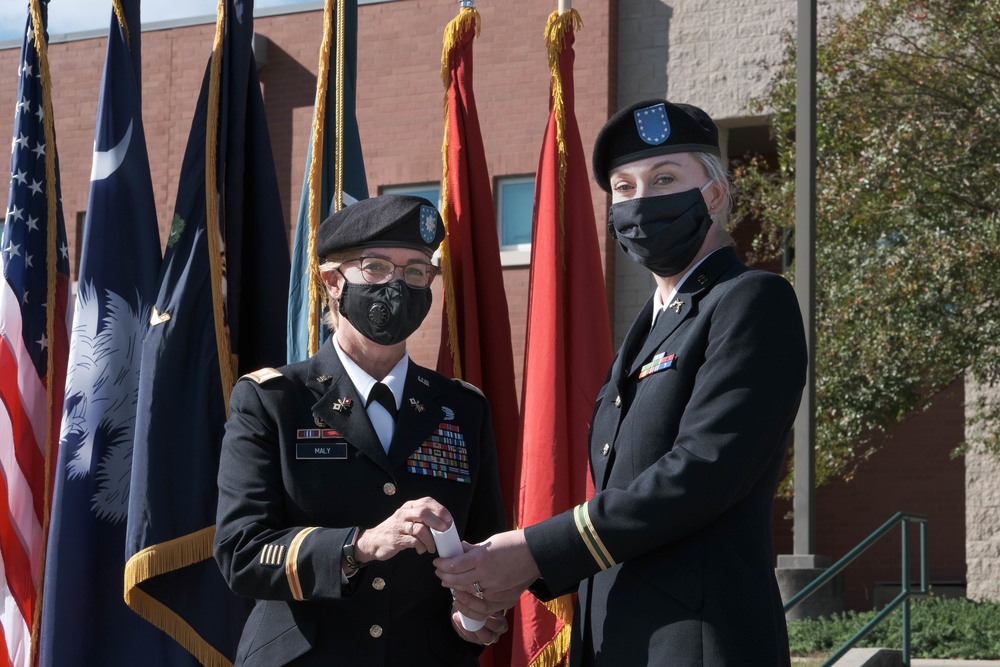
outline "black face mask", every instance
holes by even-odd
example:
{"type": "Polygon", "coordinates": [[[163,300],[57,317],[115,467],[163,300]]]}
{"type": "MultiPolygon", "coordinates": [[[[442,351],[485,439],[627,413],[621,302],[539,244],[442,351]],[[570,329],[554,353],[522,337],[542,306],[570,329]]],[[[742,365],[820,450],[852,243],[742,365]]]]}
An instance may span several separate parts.
{"type": "Polygon", "coordinates": [[[380,284],[354,283],[344,282],[339,301],[339,312],[365,337],[381,345],[392,345],[403,341],[416,331],[430,310],[432,299],[431,290],[410,287],[401,280],[380,284]]]}
{"type": "Polygon", "coordinates": [[[638,198],[613,204],[609,212],[609,233],[616,238],[628,257],[662,277],[674,276],[685,270],[697,254],[703,243],[712,222],[700,190],[694,188],[685,192],[649,197],[638,198]]]}

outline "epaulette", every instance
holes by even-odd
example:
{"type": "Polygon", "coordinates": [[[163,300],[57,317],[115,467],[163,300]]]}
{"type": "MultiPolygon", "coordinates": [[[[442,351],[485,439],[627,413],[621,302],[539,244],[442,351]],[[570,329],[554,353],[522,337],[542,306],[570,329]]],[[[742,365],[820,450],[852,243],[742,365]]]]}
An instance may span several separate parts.
{"type": "Polygon", "coordinates": [[[262,384],[270,380],[278,377],[282,377],[282,373],[275,369],[270,367],[266,367],[244,375],[239,379],[247,378],[251,379],[259,384],[262,384]]]}
{"type": "Polygon", "coordinates": [[[485,398],[485,395],[482,390],[474,385],[463,380],[457,378],[453,378],[453,380],[468,390],[473,392],[485,398]]]}

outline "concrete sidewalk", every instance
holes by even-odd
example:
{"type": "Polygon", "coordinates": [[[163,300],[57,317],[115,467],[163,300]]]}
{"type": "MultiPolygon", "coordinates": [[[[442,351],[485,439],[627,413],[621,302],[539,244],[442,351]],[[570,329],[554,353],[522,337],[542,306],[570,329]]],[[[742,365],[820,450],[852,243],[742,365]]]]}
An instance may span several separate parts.
{"type": "Polygon", "coordinates": [[[971,667],[1000,667],[1000,660],[987,660],[935,659],[911,659],[911,667],[962,667],[966,666],[971,667]]]}
{"type": "MultiPolygon", "coordinates": [[[[900,667],[902,663],[902,652],[898,650],[877,648],[856,648],[849,651],[835,663],[833,667],[900,667]]],[[[910,662],[910,667],[1000,667],[1000,660],[922,659],[913,658],[910,662]]],[[[793,664],[799,660],[793,658],[793,664]]]]}

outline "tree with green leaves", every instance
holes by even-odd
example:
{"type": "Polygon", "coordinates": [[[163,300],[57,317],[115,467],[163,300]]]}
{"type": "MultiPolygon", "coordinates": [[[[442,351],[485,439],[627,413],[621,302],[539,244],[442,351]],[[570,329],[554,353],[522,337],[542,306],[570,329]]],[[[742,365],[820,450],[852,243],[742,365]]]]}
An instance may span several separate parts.
{"type": "MultiPolygon", "coordinates": [[[[825,20],[820,27],[817,52],[817,113],[816,324],[817,482],[852,477],[857,466],[880,447],[890,429],[958,380],[967,377],[989,388],[1000,380],[1000,38],[1000,4],[995,0],[866,0],[852,4],[853,12],[825,20]]],[[[753,245],[751,261],[770,261],[782,254],[794,233],[795,97],[795,47],[789,41],[784,62],[778,66],[766,96],[754,102],[755,112],[771,114],[779,164],[753,159],[737,171],[741,202],[735,219],[759,219],[762,228],[753,245]]],[[[966,410],[973,420],[987,424],[981,444],[1000,454],[1000,406],[985,399],[966,410]]]]}

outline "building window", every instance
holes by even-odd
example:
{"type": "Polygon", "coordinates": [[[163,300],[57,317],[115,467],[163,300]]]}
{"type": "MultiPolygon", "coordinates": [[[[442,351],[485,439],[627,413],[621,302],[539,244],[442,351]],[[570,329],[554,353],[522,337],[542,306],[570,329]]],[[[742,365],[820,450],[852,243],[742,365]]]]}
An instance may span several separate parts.
{"type": "Polygon", "coordinates": [[[530,264],[534,190],[534,175],[497,178],[494,190],[497,201],[497,222],[502,266],[521,266],[530,264]]]}
{"type": "Polygon", "coordinates": [[[534,176],[499,177],[496,182],[497,220],[501,252],[529,252],[531,243],[534,188],[534,176]]]}
{"type": "Polygon", "coordinates": [[[422,197],[432,202],[439,211],[441,206],[440,197],[440,184],[435,182],[406,185],[386,186],[381,187],[381,194],[396,194],[417,196],[422,197]]]}

